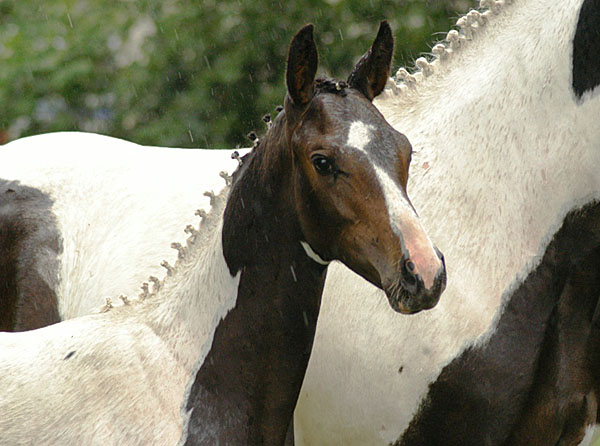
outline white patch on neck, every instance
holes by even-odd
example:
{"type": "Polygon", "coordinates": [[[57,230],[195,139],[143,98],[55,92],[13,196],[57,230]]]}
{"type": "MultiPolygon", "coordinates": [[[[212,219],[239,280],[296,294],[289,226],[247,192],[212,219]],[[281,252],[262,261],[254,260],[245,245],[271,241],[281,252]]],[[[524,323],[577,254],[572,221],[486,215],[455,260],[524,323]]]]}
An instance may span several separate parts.
{"type": "Polygon", "coordinates": [[[304,241],[300,241],[300,243],[304,249],[309,258],[310,258],[317,263],[327,266],[331,263],[330,261],[326,261],[319,256],[312,248],[308,243],[304,241]]]}
{"type": "Polygon", "coordinates": [[[24,185],[38,189],[53,199],[52,209],[59,231],[63,236],[58,283],[48,282],[57,294],[61,319],[68,319],[89,314],[104,303],[104,296],[112,296],[114,302],[121,293],[133,298],[139,294],[141,283],[147,281],[150,275],[162,278],[166,270],[159,264],[164,260],[173,265],[177,260],[177,251],[169,247],[173,241],[186,246],[187,236],[182,230],[193,216],[194,209],[210,207],[208,197],[201,195],[204,190],[220,191],[225,183],[218,173],[222,169],[232,172],[239,163],[231,159],[229,151],[205,149],[192,150],[160,147],[147,147],[111,137],[89,133],[61,132],[24,138],[0,147],[0,177],[9,180],[18,180],[24,185]]]}
{"type": "Polygon", "coordinates": [[[591,445],[594,438],[594,434],[596,429],[596,425],[589,425],[586,429],[586,431],[584,437],[580,443],[576,446],[589,446],[591,445]]]}

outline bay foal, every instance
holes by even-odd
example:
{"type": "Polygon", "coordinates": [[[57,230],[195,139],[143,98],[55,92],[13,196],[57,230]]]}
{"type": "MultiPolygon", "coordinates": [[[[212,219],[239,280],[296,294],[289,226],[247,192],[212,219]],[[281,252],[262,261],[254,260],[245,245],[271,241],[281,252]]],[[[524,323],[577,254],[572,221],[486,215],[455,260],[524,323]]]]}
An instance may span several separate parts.
{"type": "Polygon", "coordinates": [[[212,208],[199,229],[191,228],[188,246],[179,248],[179,259],[164,282],[158,282],[140,304],[124,300],[123,305],[101,314],[76,318],[41,329],[20,333],[2,333],[0,339],[3,360],[0,364],[0,438],[10,444],[240,444],[281,444],[285,437],[305,371],[314,334],[328,261],[338,259],[385,292],[392,309],[409,314],[436,305],[446,281],[443,258],[424,232],[405,192],[411,149],[407,139],[388,124],[370,102],[383,89],[389,75],[393,41],[389,26],[383,22],[374,44],[349,77],[348,83],[316,79],[317,53],[310,25],[300,30],[291,42],[286,76],[288,92],[284,109],[262,142],[247,157],[233,178],[231,189],[211,198],[212,208]]]}

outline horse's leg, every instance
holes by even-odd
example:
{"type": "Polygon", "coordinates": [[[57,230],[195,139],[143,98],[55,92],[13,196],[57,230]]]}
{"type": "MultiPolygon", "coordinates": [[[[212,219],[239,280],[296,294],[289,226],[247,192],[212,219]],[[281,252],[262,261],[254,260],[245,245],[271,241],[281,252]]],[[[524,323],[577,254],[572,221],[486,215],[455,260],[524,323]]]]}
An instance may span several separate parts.
{"type": "MultiPolygon", "coordinates": [[[[594,380],[594,387],[597,395],[600,395],[600,295],[598,295],[597,303],[592,320],[592,327],[588,345],[590,368],[592,372],[594,380]]],[[[600,438],[600,427],[597,428],[593,438],[592,444],[595,444],[600,438]]],[[[596,424],[600,426],[600,410],[597,414],[596,424]]]]}
{"type": "Polygon", "coordinates": [[[580,444],[590,426],[595,424],[597,417],[597,389],[594,375],[598,371],[591,362],[590,347],[597,345],[589,343],[595,335],[592,325],[592,320],[597,306],[600,293],[600,251],[595,251],[572,267],[572,272],[563,290],[548,328],[537,374],[537,379],[521,417],[507,444],[514,445],[543,445],[574,446],[580,444]]]}

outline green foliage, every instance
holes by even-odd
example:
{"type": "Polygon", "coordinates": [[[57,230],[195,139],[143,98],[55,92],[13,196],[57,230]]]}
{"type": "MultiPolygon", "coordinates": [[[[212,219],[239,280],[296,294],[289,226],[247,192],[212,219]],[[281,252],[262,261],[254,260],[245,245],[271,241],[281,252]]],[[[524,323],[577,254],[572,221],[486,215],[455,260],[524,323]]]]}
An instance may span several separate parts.
{"type": "Polygon", "coordinates": [[[396,42],[395,65],[409,64],[435,41],[433,32],[449,30],[460,13],[475,5],[475,0],[435,1],[411,0],[301,0],[297,1],[237,0],[145,0],[110,2],[95,0],[50,0],[43,2],[28,0],[2,0],[0,8],[0,139],[59,130],[83,130],[104,133],[149,145],[224,148],[247,143],[243,136],[250,130],[261,126],[261,116],[273,110],[283,100],[285,61],[288,44],[294,32],[307,22],[315,23],[321,71],[343,79],[374,38],[380,20],[388,18],[395,32],[396,42]]]}

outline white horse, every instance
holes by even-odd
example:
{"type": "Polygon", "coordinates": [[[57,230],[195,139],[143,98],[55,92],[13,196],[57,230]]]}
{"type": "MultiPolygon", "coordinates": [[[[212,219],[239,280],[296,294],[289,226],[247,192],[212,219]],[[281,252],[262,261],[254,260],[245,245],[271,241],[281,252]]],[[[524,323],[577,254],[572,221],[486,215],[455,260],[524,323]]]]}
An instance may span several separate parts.
{"type": "MultiPolygon", "coordinates": [[[[407,139],[391,127],[370,101],[382,91],[389,76],[393,42],[390,26],[384,22],[373,45],[346,82],[316,79],[317,53],[310,24],[298,32],[289,47],[286,106],[264,138],[245,159],[232,178],[233,186],[218,196],[208,192],[212,207],[210,214],[202,213],[201,228],[187,227],[189,237],[163,282],[156,280],[137,302],[124,297],[118,309],[108,304],[104,313],[84,316],[23,333],[0,333],[0,437],[5,444],[160,444],[282,444],[292,417],[312,344],[328,262],[337,259],[386,292],[391,308],[407,314],[435,306],[446,283],[443,258],[423,230],[405,192],[411,149],[407,139]]],[[[5,188],[4,214],[10,216],[40,196],[14,182],[5,188]]],[[[22,223],[27,244],[38,241],[26,237],[30,222],[22,223]]],[[[107,199],[106,206],[119,203],[120,195],[107,199]]],[[[14,231],[10,224],[2,233],[7,240],[14,231]]]]}

